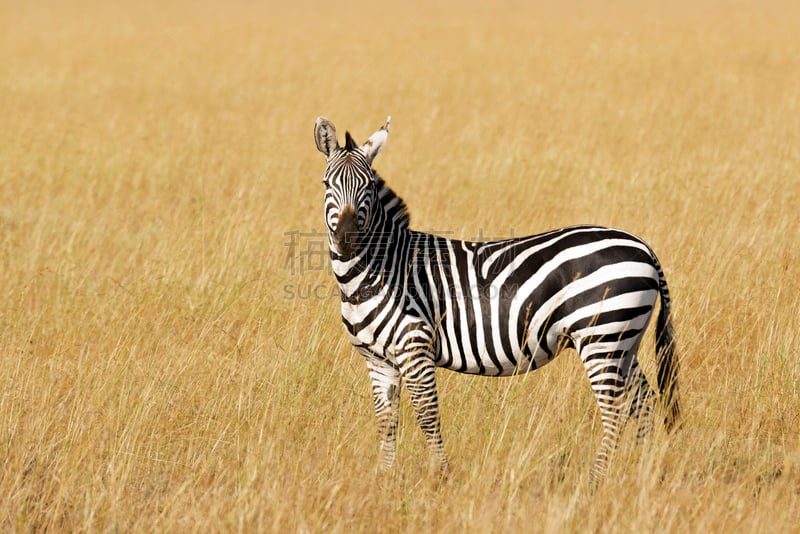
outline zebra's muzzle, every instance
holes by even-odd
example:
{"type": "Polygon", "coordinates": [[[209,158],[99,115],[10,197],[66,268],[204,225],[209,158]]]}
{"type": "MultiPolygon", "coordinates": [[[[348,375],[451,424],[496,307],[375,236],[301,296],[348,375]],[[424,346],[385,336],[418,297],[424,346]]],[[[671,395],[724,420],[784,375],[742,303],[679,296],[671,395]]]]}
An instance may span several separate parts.
{"type": "Polygon", "coordinates": [[[346,206],[341,211],[336,229],[333,233],[333,240],[338,253],[343,256],[352,256],[357,251],[360,240],[360,231],[357,220],[357,215],[352,206],[346,206]]]}

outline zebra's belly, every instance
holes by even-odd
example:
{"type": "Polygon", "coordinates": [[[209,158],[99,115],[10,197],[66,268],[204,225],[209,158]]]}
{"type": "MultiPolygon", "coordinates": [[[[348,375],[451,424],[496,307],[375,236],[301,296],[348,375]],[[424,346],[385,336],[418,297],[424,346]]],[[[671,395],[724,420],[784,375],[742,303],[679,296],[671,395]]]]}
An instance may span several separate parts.
{"type": "Polygon", "coordinates": [[[478,341],[473,331],[465,332],[461,335],[454,335],[454,332],[446,332],[441,327],[437,333],[437,353],[436,366],[462,373],[491,376],[511,376],[529,372],[539,368],[553,360],[553,355],[540,348],[537,343],[530,343],[526,340],[522,340],[514,345],[521,348],[517,350],[503,350],[503,344],[493,339],[488,343],[484,340],[478,341]]]}

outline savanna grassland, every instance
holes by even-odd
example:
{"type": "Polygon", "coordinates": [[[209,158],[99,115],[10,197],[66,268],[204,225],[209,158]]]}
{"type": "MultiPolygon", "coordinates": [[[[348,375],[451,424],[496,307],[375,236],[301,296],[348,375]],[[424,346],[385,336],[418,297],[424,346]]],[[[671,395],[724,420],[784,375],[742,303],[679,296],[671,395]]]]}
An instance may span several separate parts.
{"type": "MultiPolygon", "coordinates": [[[[589,2],[546,2],[288,2],[1,2],[0,11],[0,531],[246,532],[794,531],[800,524],[800,6],[795,1],[589,2]],[[397,467],[391,476],[377,476],[378,449],[366,368],[345,339],[324,248],[321,179],[325,161],[313,145],[313,123],[321,113],[362,141],[392,115],[392,133],[375,166],[410,206],[413,227],[463,238],[521,235],[581,222],[618,226],[644,237],[659,254],[671,285],[682,370],[683,428],[668,437],[660,427],[643,449],[626,433],[606,483],[595,493],[588,492],[589,469],[600,437],[599,417],[578,357],[571,351],[537,373],[507,380],[439,373],[445,442],[454,471],[440,484],[404,395],[397,467]]],[[[641,353],[646,372],[655,380],[652,333],[641,353]]]]}

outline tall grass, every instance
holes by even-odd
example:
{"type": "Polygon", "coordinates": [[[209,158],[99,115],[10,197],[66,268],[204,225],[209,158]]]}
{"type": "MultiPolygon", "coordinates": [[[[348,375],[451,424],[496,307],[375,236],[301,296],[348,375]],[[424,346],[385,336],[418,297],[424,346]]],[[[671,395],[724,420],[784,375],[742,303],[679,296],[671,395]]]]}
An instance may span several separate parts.
{"type": "MultiPolygon", "coordinates": [[[[295,531],[728,530],[791,531],[800,523],[800,233],[800,138],[797,87],[800,11],[796,2],[707,2],[696,3],[445,3],[325,4],[70,2],[5,3],[0,8],[0,451],[0,526],[10,531],[295,531]],[[313,119],[322,113],[362,141],[391,113],[394,130],[375,165],[411,207],[413,227],[465,238],[528,234],[578,222],[619,226],[645,237],[660,255],[673,291],[685,418],[682,431],[668,438],[660,429],[644,449],[625,436],[608,480],[594,495],[588,492],[588,471],[601,433],[587,380],[573,352],[531,376],[493,380],[441,372],[439,379],[445,441],[455,472],[440,485],[404,396],[397,468],[391,476],[377,477],[377,439],[365,366],[344,340],[333,281],[321,251],[323,162],[312,141],[313,119]]],[[[641,356],[647,372],[654,377],[652,336],[641,356]]]]}

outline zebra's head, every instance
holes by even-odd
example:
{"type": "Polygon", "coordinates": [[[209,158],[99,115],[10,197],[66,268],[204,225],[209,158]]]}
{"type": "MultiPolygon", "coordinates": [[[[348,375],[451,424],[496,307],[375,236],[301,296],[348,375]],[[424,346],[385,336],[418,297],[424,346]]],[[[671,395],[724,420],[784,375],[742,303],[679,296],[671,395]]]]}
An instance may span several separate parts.
{"type": "Polygon", "coordinates": [[[325,218],[332,245],[338,254],[350,257],[358,251],[361,238],[369,228],[378,202],[377,184],[372,167],[372,162],[387,141],[390,119],[363,144],[359,147],[347,131],[344,147],[339,146],[334,125],[327,118],[319,117],[316,121],[314,134],[317,148],[326,156],[327,164],[323,178],[326,190],[325,197],[325,218]]]}

